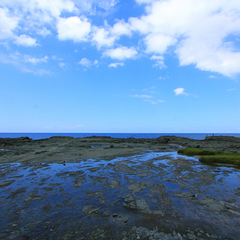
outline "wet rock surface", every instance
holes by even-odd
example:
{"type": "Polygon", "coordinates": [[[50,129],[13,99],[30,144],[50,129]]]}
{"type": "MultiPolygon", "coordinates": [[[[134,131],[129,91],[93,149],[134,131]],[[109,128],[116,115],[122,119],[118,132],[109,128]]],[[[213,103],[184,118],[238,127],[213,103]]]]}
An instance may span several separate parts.
{"type": "MultiPolygon", "coordinates": [[[[202,140],[195,140],[187,138],[171,136],[163,136],[155,139],[116,138],[104,137],[88,137],[84,138],[62,137],[52,137],[47,139],[33,140],[27,137],[15,138],[0,138],[0,159],[1,163],[14,162],[23,162],[27,163],[40,162],[56,162],[65,164],[67,162],[77,162],[82,159],[97,158],[112,158],[123,156],[128,156],[140,153],[145,149],[165,151],[178,150],[179,146],[188,147],[194,147],[206,149],[237,152],[240,153],[240,139],[235,137],[227,136],[209,136],[202,140]]],[[[92,171],[96,171],[97,169],[92,168],[92,171]]]]}
{"type": "MultiPolygon", "coordinates": [[[[18,151],[22,147],[22,152],[17,155],[13,152],[0,155],[0,239],[129,239],[239,239],[240,233],[240,169],[232,167],[202,164],[195,158],[191,157],[179,156],[176,151],[180,145],[184,146],[197,143],[188,139],[181,139],[174,137],[166,137],[153,140],[131,139],[115,142],[116,139],[102,138],[89,138],[75,141],[71,138],[57,138],[35,142],[27,138],[22,138],[18,140],[0,141],[13,151],[18,151]],[[93,150],[100,150],[97,158],[87,158],[87,152],[82,153],[83,158],[68,159],[74,148],[93,150]],[[56,155],[48,156],[37,148],[55,149],[56,155]],[[28,151],[24,153],[23,148],[28,144],[28,151]],[[131,149],[132,153],[128,152],[124,154],[125,149],[131,149]],[[110,156],[99,157],[104,152],[110,156]],[[66,154],[60,151],[66,151],[70,149],[66,154]]],[[[210,137],[204,141],[200,141],[198,145],[212,142],[211,148],[226,148],[227,144],[232,148],[238,145],[238,139],[233,138],[225,145],[219,146],[227,139],[210,137]]]]}

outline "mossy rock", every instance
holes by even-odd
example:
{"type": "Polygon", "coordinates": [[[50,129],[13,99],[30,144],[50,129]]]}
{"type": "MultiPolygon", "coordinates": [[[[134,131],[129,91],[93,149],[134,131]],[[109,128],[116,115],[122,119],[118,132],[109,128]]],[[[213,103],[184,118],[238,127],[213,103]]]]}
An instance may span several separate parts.
{"type": "Polygon", "coordinates": [[[199,161],[206,163],[217,163],[232,164],[240,166],[240,154],[231,152],[216,151],[203,149],[197,148],[184,148],[186,149],[181,149],[177,152],[180,154],[189,156],[193,156],[200,155],[199,161]]]}
{"type": "Polygon", "coordinates": [[[186,148],[178,150],[178,153],[181,154],[189,156],[204,155],[215,155],[217,151],[203,149],[197,148],[186,148]]]}
{"type": "Polygon", "coordinates": [[[227,153],[229,152],[225,153],[224,153],[211,156],[201,156],[199,160],[202,162],[207,163],[221,163],[232,164],[240,166],[240,154],[232,153],[227,153]]]}

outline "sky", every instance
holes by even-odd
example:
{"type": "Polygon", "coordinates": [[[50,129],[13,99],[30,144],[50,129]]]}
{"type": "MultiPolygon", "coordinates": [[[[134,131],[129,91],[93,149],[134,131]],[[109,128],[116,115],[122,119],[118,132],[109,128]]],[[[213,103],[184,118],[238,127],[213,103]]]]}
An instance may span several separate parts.
{"type": "Polygon", "coordinates": [[[0,132],[40,132],[63,133],[240,133],[240,88],[239,84],[240,68],[240,0],[66,0],[0,0],[0,132]]]}

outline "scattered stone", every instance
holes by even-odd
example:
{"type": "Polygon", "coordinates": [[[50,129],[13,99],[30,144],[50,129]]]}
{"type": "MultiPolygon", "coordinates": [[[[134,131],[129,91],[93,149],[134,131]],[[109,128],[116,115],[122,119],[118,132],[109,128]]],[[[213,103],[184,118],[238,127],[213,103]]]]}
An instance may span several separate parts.
{"type": "Polygon", "coordinates": [[[150,239],[155,240],[159,239],[164,240],[181,240],[183,239],[181,235],[176,233],[174,230],[172,234],[167,234],[163,232],[159,232],[157,228],[153,230],[148,230],[147,228],[141,227],[134,227],[133,226],[132,231],[131,239],[150,239]]]}
{"type": "Polygon", "coordinates": [[[31,201],[41,200],[45,198],[45,197],[40,196],[36,195],[34,196],[28,196],[27,199],[26,197],[24,201],[26,202],[31,201]]]}
{"type": "Polygon", "coordinates": [[[89,205],[86,206],[84,206],[82,210],[85,214],[90,215],[91,214],[95,214],[99,213],[100,210],[101,209],[95,206],[89,205]]]}
{"type": "Polygon", "coordinates": [[[167,181],[171,183],[176,183],[177,181],[168,177],[164,177],[163,179],[162,177],[162,181],[167,181]]]}
{"type": "Polygon", "coordinates": [[[70,178],[71,177],[73,177],[84,174],[84,171],[80,170],[78,171],[76,171],[69,173],[70,178]]]}
{"type": "Polygon", "coordinates": [[[238,211],[239,209],[240,208],[236,205],[232,203],[229,203],[221,201],[219,202],[228,209],[235,211],[238,211]]]}
{"type": "Polygon", "coordinates": [[[84,182],[78,181],[76,181],[74,185],[74,187],[81,187],[83,183],[84,182]]]}
{"type": "Polygon", "coordinates": [[[114,181],[111,181],[109,185],[111,188],[115,188],[119,187],[120,183],[120,182],[116,180],[112,180],[114,181]]]}
{"type": "Polygon", "coordinates": [[[15,183],[15,180],[11,180],[9,181],[1,181],[0,183],[0,187],[5,187],[11,185],[14,181],[15,183]]]}
{"type": "Polygon", "coordinates": [[[104,218],[105,217],[108,217],[110,214],[110,210],[105,210],[103,213],[104,218]]]}
{"type": "Polygon", "coordinates": [[[106,177],[97,177],[93,180],[95,181],[103,183],[101,182],[107,182],[108,180],[108,178],[106,177]]]}
{"type": "Polygon", "coordinates": [[[98,171],[100,168],[101,167],[96,167],[88,169],[89,171],[94,172],[98,171]]]}
{"type": "Polygon", "coordinates": [[[46,204],[48,205],[44,205],[41,209],[42,211],[47,213],[50,212],[51,208],[52,210],[52,205],[50,204],[46,204]]]}
{"type": "Polygon", "coordinates": [[[105,233],[105,230],[104,229],[100,229],[99,228],[95,229],[94,231],[92,231],[90,240],[91,239],[107,239],[107,237],[105,233]]]}
{"type": "Polygon", "coordinates": [[[148,204],[146,199],[142,198],[140,198],[135,200],[131,200],[129,199],[133,199],[129,197],[130,198],[125,198],[127,201],[127,203],[123,203],[123,206],[128,208],[135,209],[136,209],[141,212],[146,213],[153,213],[153,211],[151,211],[148,204]]]}

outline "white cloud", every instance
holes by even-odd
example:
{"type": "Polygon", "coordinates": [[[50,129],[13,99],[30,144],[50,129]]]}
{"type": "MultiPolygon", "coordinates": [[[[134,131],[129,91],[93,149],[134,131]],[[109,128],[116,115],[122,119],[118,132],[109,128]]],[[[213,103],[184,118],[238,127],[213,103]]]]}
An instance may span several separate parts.
{"type": "Polygon", "coordinates": [[[191,64],[195,64],[196,68],[204,71],[208,71],[217,72],[227,76],[231,77],[235,75],[240,72],[240,52],[236,52],[231,50],[224,47],[212,47],[200,42],[191,41],[191,39],[184,41],[181,47],[178,48],[176,52],[179,56],[180,64],[181,66],[185,66],[191,64]]]}
{"type": "Polygon", "coordinates": [[[91,25],[85,17],[80,18],[75,16],[76,17],[63,18],[59,18],[57,26],[58,32],[58,38],[61,40],[72,40],[75,42],[87,41],[88,36],[91,30],[91,25]]]}
{"type": "Polygon", "coordinates": [[[139,4],[146,4],[151,3],[157,0],[134,0],[139,4]]]}
{"type": "Polygon", "coordinates": [[[149,34],[145,39],[145,44],[147,45],[146,52],[150,53],[154,53],[161,54],[165,53],[168,47],[175,44],[177,41],[176,39],[170,36],[164,35],[165,34],[161,34],[151,33],[153,34],[149,34]]]}
{"type": "Polygon", "coordinates": [[[155,93],[154,89],[156,89],[156,87],[154,85],[153,87],[142,89],[142,91],[146,91],[150,93],[155,93]]]}
{"type": "Polygon", "coordinates": [[[72,12],[77,10],[75,7],[73,2],[69,0],[30,0],[1,0],[0,5],[0,39],[6,39],[10,40],[15,39],[15,43],[19,45],[28,46],[36,46],[36,40],[28,36],[29,32],[35,32],[40,35],[45,36],[50,34],[50,30],[46,28],[45,23],[53,27],[55,24],[56,19],[60,16],[63,11],[72,12]]]}
{"type": "Polygon", "coordinates": [[[141,95],[135,94],[137,95],[130,95],[131,97],[144,98],[148,98],[148,99],[153,97],[150,95],[141,95]]]}
{"type": "Polygon", "coordinates": [[[37,34],[42,35],[44,37],[48,36],[46,35],[51,35],[51,31],[49,30],[45,27],[42,28],[37,30],[37,34]]]}
{"type": "Polygon", "coordinates": [[[62,61],[63,59],[57,56],[53,55],[50,57],[54,60],[58,61],[62,61]]]}
{"type": "Polygon", "coordinates": [[[39,21],[39,20],[43,21],[40,18],[40,16],[45,17],[45,21],[47,18],[46,14],[47,16],[48,14],[48,19],[50,19],[52,15],[54,17],[59,17],[63,11],[74,12],[72,11],[76,10],[73,2],[69,0],[53,0],[55,1],[49,0],[30,0],[32,1],[26,0],[1,0],[1,3],[10,9],[18,8],[20,10],[15,14],[29,14],[27,15],[33,19],[31,20],[39,21]]]}
{"type": "Polygon", "coordinates": [[[142,34],[146,34],[150,32],[149,26],[148,23],[145,22],[141,19],[135,18],[131,17],[133,18],[129,18],[130,29],[133,31],[134,31],[138,32],[142,34]]]}
{"type": "Polygon", "coordinates": [[[218,78],[216,76],[212,75],[210,75],[209,78],[218,78]]]}
{"type": "Polygon", "coordinates": [[[78,63],[81,65],[85,66],[86,67],[90,67],[92,63],[91,62],[91,61],[86,58],[82,58],[80,62],[78,63]]]}
{"type": "MultiPolygon", "coordinates": [[[[106,10],[106,11],[115,6],[118,1],[119,0],[91,0],[94,2],[98,3],[100,7],[106,10]]],[[[88,1],[90,0],[86,0],[88,1]]]]}
{"type": "Polygon", "coordinates": [[[119,21],[112,27],[109,26],[105,20],[104,25],[106,26],[102,27],[93,26],[92,37],[92,41],[97,47],[99,49],[103,47],[111,47],[114,45],[115,41],[119,39],[121,35],[125,35],[130,36],[131,34],[130,25],[123,20],[119,21]]]}
{"type": "Polygon", "coordinates": [[[229,89],[226,91],[234,91],[236,89],[229,89]]]}
{"type": "Polygon", "coordinates": [[[112,63],[107,66],[117,68],[119,66],[124,66],[124,63],[119,63],[115,62],[117,63],[112,63]]]}
{"type": "Polygon", "coordinates": [[[63,68],[67,65],[65,63],[61,62],[59,63],[59,67],[63,68]]]}
{"type": "Polygon", "coordinates": [[[15,43],[18,45],[20,45],[28,47],[33,47],[39,45],[36,43],[36,39],[30,37],[30,36],[25,35],[21,35],[18,37],[19,36],[15,37],[15,43]]]}
{"type": "Polygon", "coordinates": [[[136,58],[137,54],[137,52],[134,47],[129,48],[125,47],[119,47],[115,49],[110,49],[104,52],[103,56],[105,56],[109,57],[113,59],[123,60],[128,59],[132,59],[136,58]]]}
{"type": "Polygon", "coordinates": [[[113,46],[114,43],[116,39],[116,36],[111,36],[109,31],[104,29],[105,28],[99,28],[95,26],[94,28],[93,26],[93,34],[92,41],[96,44],[99,49],[102,47],[109,47],[113,46]]]}
{"type": "Polygon", "coordinates": [[[8,9],[4,8],[0,8],[0,39],[3,39],[12,38],[14,34],[13,33],[13,32],[17,27],[19,19],[15,16],[11,16],[8,9]]]}
{"type": "Polygon", "coordinates": [[[150,53],[159,54],[165,54],[172,45],[171,50],[175,50],[180,62],[181,66],[193,64],[200,70],[220,73],[224,75],[232,77],[240,72],[240,53],[234,46],[234,42],[240,33],[240,1],[227,1],[217,0],[209,2],[208,0],[194,1],[196,0],[168,0],[162,1],[152,0],[136,0],[139,4],[146,3],[146,14],[139,18],[130,18],[129,23],[132,31],[139,31],[145,36],[144,41],[146,45],[146,51],[150,53]],[[232,42],[226,40],[228,36],[231,36],[232,42]]]}
{"type": "Polygon", "coordinates": [[[178,88],[174,90],[176,96],[177,95],[187,95],[187,93],[183,92],[186,90],[183,88],[178,88]]]}
{"type": "Polygon", "coordinates": [[[46,56],[42,58],[35,58],[28,55],[25,55],[24,57],[24,61],[27,62],[29,62],[33,64],[39,64],[37,63],[47,62],[48,61],[48,57],[46,56]]]}
{"type": "Polygon", "coordinates": [[[152,100],[146,99],[144,99],[144,101],[149,102],[152,104],[157,104],[157,102],[152,100]]]}
{"type": "Polygon", "coordinates": [[[46,0],[35,0],[36,3],[38,8],[44,11],[50,12],[54,17],[57,17],[61,15],[61,12],[65,11],[72,12],[75,10],[75,7],[73,2],[68,0],[56,0],[52,1],[46,0]]]}
{"type": "Polygon", "coordinates": [[[144,101],[149,102],[152,104],[162,103],[166,102],[162,100],[155,101],[147,99],[144,99],[144,101]]]}
{"type": "Polygon", "coordinates": [[[116,0],[80,0],[82,1],[76,0],[72,0],[74,1],[76,6],[78,7],[81,12],[87,12],[91,14],[96,14],[94,13],[98,10],[94,7],[98,6],[100,8],[105,10],[106,11],[110,11],[111,13],[111,9],[114,8],[114,7],[118,1],[116,0]]]}
{"type": "MultiPolygon", "coordinates": [[[[6,64],[10,64],[19,69],[23,72],[32,73],[38,75],[42,75],[49,74],[47,75],[51,74],[48,70],[36,68],[35,66],[31,65],[32,66],[26,65],[25,57],[26,55],[24,56],[21,54],[17,52],[16,53],[8,55],[0,54],[0,62],[6,64]]],[[[31,58],[30,55],[29,58],[31,58]]]]}
{"type": "Polygon", "coordinates": [[[159,67],[160,69],[165,68],[166,68],[165,64],[164,63],[164,57],[162,56],[158,56],[154,55],[149,59],[157,61],[156,62],[154,65],[154,67],[159,67]]]}
{"type": "Polygon", "coordinates": [[[111,34],[114,35],[118,36],[123,35],[131,36],[131,32],[130,25],[123,20],[122,20],[120,21],[119,21],[115,24],[114,25],[111,30],[111,34]]]}
{"type": "MultiPolygon", "coordinates": [[[[0,36],[1,44],[9,45],[12,42],[18,45],[25,46],[37,46],[39,41],[34,38],[36,33],[44,37],[57,31],[59,40],[71,40],[75,42],[87,41],[96,45],[98,49],[105,48],[103,55],[116,59],[123,60],[130,58],[136,58],[138,49],[144,48],[142,51],[146,53],[163,56],[168,53],[175,53],[179,60],[180,66],[184,66],[192,64],[197,68],[204,71],[209,71],[222,74],[226,76],[233,77],[240,73],[240,53],[238,44],[235,45],[240,34],[240,1],[234,0],[230,1],[222,0],[213,0],[215,1],[203,0],[199,1],[193,0],[134,0],[139,4],[145,4],[145,13],[140,17],[131,17],[127,20],[117,20],[111,27],[106,23],[102,26],[92,26],[90,18],[95,14],[100,14],[97,16],[105,16],[112,11],[118,0],[112,0],[26,0],[1,0],[0,5],[0,36]],[[122,35],[130,37],[134,34],[139,34],[139,48],[135,46],[131,48],[116,47],[116,42],[120,40],[122,35]],[[88,13],[89,19],[83,16],[84,12],[88,13]],[[104,13],[104,10],[109,11],[104,13]]],[[[155,59],[156,63],[155,66],[164,67],[164,59],[155,59]]]]}

